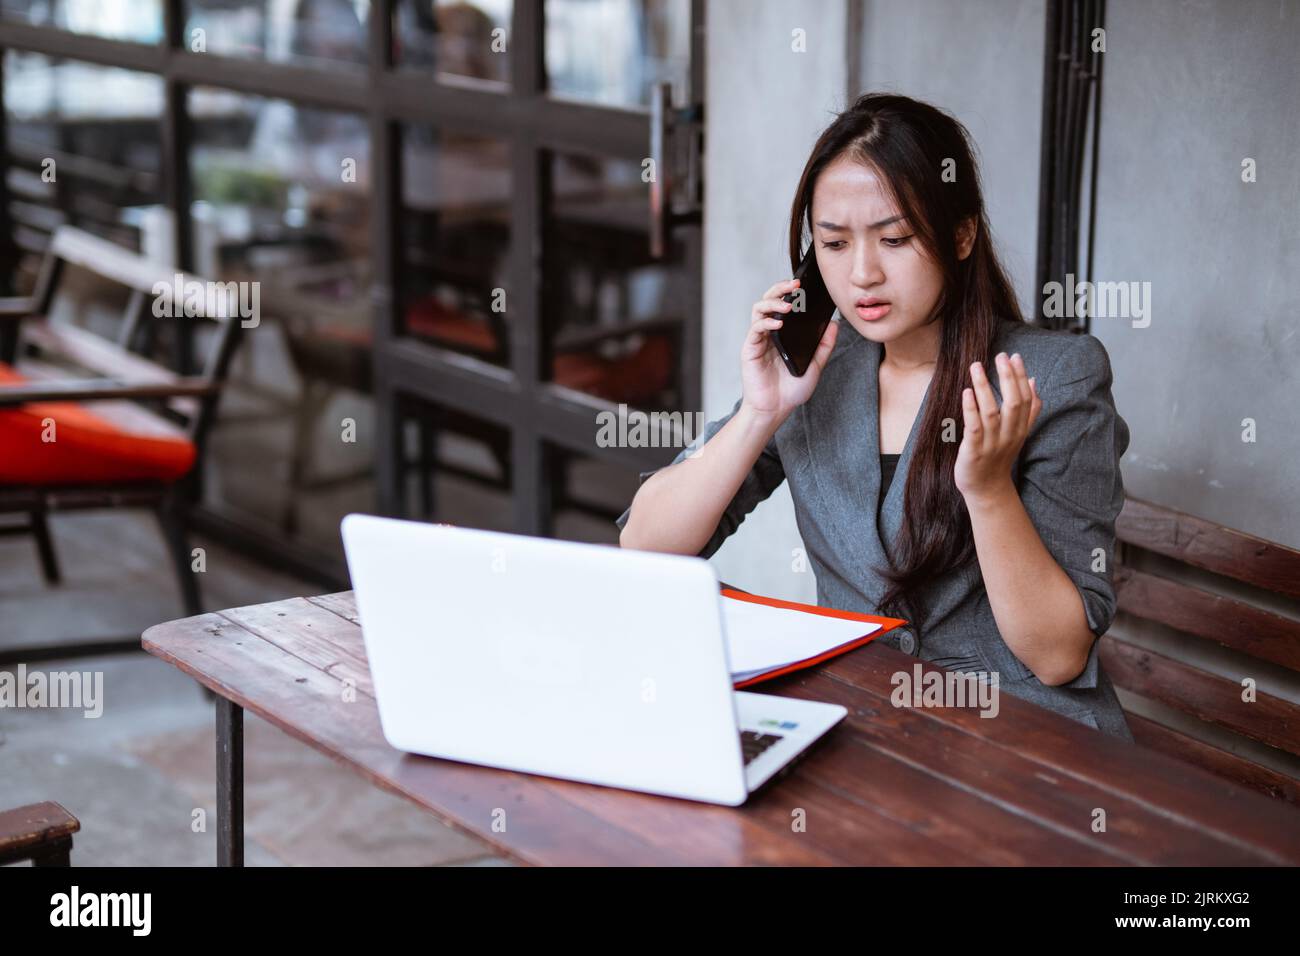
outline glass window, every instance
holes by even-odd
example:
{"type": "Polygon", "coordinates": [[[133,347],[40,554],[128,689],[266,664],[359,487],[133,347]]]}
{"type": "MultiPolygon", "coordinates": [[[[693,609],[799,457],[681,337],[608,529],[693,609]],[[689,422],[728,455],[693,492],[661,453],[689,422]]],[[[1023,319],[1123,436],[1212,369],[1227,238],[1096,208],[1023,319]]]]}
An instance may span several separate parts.
{"type": "Polygon", "coordinates": [[[398,396],[403,446],[403,486],[406,516],[467,527],[509,532],[513,530],[511,452],[511,436],[508,429],[468,413],[407,395],[398,396]]]}
{"type": "Polygon", "coordinates": [[[337,554],[339,519],[349,511],[373,508],[374,416],[371,373],[373,321],[369,297],[370,150],[367,124],[363,116],[296,106],[287,102],[199,87],[189,97],[193,137],[191,161],[195,270],[205,277],[256,284],[261,322],[245,334],[225,394],[209,457],[211,476],[206,501],[216,510],[257,524],[278,526],[281,533],[337,554]]]}
{"type": "Polygon", "coordinates": [[[509,32],[512,14],[512,0],[477,0],[473,4],[457,0],[395,0],[392,25],[393,43],[393,63],[402,67],[435,72],[443,79],[484,81],[504,86],[509,80],[509,32]]]}
{"type": "Polygon", "coordinates": [[[548,88],[553,95],[624,107],[649,107],[651,87],[663,81],[672,84],[672,103],[684,106],[689,100],[690,50],[690,0],[547,0],[545,8],[545,61],[548,88]]]}
{"type": "Polygon", "coordinates": [[[649,252],[647,184],[642,180],[639,162],[569,154],[551,154],[551,188],[544,217],[543,338],[550,358],[544,376],[558,384],[618,403],[649,408],[675,408],[680,404],[679,373],[684,323],[690,313],[689,288],[680,250],[674,243],[666,260],[652,259],[649,252]]]}
{"type": "Polygon", "coordinates": [[[555,538],[604,544],[618,544],[619,530],[614,521],[627,507],[639,486],[637,471],[551,445],[546,445],[546,462],[550,472],[552,533],[555,538]]]}
{"type": "Polygon", "coordinates": [[[188,0],[182,45],[192,51],[281,62],[364,64],[367,60],[367,21],[370,5],[369,0],[202,0],[188,0]]]}
{"type": "Polygon", "coordinates": [[[283,101],[201,87],[190,92],[189,109],[193,133],[191,168],[196,268],[207,273],[254,270],[282,264],[289,266],[341,262],[366,263],[369,249],[370,153],[368,121],[360,115],[299,106],[283,101]]]}
{"type": "Polygon", "coordinates": [[[20,247],[36,253],[44,248],[48,234],[60,223],[67,222],[132,248],[162,256],[169,250],[160,173],[160,116],[163,100],[163,82],[158,76],[76,62],[60,62],[42,55],[9,50],[4,56],[4,109],[12,164],[7,172],[15,239],[20,247]]]}
{"type": "MultiPolygon", "coordinates": [[[[621,454],[594,445],[576,452],[538,438],[527,474],[512,474],[511,437],[536,416],[536,395],[520,394],[492,412],[471,413],[377,387],[375,277],[393,278],[394,349],[435,376],[442,363],[412,338],[496,367],[457,362],[498,379],[522,339],[537,334],[536,371],[548,398],[563,390],[646,411],[680,411],[687,321],[698,321],[698,229],[676,228],[661,258],[650,256],[650,197],[639,159],[615,159],[557,129],[539,141],[529,130],[485,130],[461,116],[460,100],[491,101],[513,116],[511,59],[515,41],[536,45],[545,95],[622,112],[646,108],[655,84],[670,83],[675,106],[690,102],[691,0],[534,0],[539,37],[513,38],[514,0],[75,0],[0,0],[0,22],[157,45],[165,43],[163,11],[177,14],[180,48],[224,64],[214,87],[185,84],[186,148],[174,170],[161,168],[167,105],[165,77],[3,50],[5,117],[12,160],[6,172],[13,239],[27,252],[8,285],[27,292],[51,230],[70,221],[163,262],[176,263],[175,209],[166,208],[168,180],[186,186],[189,265],[196,276],[250,289],[258,313],[235,355],[204,465],[203,510],[333,563],[341,556],[337,523],[345,513],[375,508],[379,421],[397,428],[395,461],[377,470],[400,477],[400,488],[383,488],[411,517],[513,531],[516,487],[545,510],[548,534],[617,544],[616,518],[636,490],[636,472],[621,454]],[[411,122],[410,104],[356,103],[359,114],[218,88],[253,68],[276,90],[303,66],[338,72],[363,92],[369,86],[370,16],[391,17],[393,62],[403,81],[452,101],[448,122],[411,122]],[[375,210],[370,130],[394,129],[395,209],[375,210]],[[371,216],[390,224],[392,258],[372,262],[371,216]],[[524,159],[539,166],[537,195],[519,194],[513,170],[524,159]],[[537,235],[522,236],[512,213],[522,201],[537,235]],[[524,303],[536,329],[519,326],[524,303]],[[377,391],[395,404],[376,408],[377,391]],[[42,177],[48,160],[58,176],[42,177]]],[[[193,359],[204,357],[209,331],[166,322],[140,344],[162,362],[181,364],[193,330],[193,359]]],[[[79,316],[94,324],[121,314],[121,291],[99,289],[70,270],[66,285],[79,316]]],[[[0,257],[0,284],[11,267],[8,249],[0,257]]]]}
{"type": "Polygon", "coordinates": [[[503,140],[436,130],[426,126],[405,126],[402,132],[401,292],[401,327],[404,333],[500,365],[509,365],[506,277],[510,235],[511,170],[509,144],[503,140]]]}
{"type": "Polygon", "coordinates": [[[147,43],[159,43],[163,33],[161,0],[0,0],[0,18],[37,26],[49,26],[77,33],[117,40],[147,43]]]}

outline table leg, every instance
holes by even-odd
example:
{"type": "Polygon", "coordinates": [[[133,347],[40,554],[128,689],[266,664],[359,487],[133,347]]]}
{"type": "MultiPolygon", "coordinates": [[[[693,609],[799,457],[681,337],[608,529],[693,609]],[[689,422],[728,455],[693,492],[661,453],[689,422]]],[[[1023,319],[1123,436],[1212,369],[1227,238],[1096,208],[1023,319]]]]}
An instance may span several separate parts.
{"type": "Polygon", "coordinates": [[[71,867],[70,854],[72,846],[72,841],[70,837],[58,841],[34,854],[31,861],[33,867],[71,867]]]}
{"type": "Polygon", "coordinates": [[[217,790],[217,866],[240,867],[244,866],[243,763],[243,708],[232,701],[219,696],[216,703],[216,768],[217,790]]]}

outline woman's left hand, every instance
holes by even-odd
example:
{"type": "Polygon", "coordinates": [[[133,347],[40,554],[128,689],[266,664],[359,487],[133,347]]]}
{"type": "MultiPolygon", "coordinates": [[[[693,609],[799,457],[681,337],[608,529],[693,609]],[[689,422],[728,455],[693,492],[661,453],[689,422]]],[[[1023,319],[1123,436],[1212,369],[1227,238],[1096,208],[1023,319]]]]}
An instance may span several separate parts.
{"type": "Polygon", "coordinates": [[[974,387],[962,390],[964,429],[953,476],[957,487],[969,504],[975,500],[994,497],[1014,488],[1012,481],[1012,467],[1042,406],[1034,379],[1028,378],[1022,357],[1017,353],[1009,358],[1004,351],[995,357],[1002,404],[1000,409],[982,364],[974,363],[969,370],[974,387]]]}

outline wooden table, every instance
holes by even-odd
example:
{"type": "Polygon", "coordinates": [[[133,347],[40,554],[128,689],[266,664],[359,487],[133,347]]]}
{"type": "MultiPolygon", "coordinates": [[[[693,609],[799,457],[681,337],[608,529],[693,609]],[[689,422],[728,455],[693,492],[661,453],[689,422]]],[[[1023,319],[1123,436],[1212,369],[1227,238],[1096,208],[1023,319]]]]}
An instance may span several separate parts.
{"type": "Polygon", "coordinates": [[[352,593],[346,592],[221,611],[158,625],[144,633],[143,645],[217,693],[218,863],[243,864],[242,721],[244,708],[518,862],[533,864],[1056,865],[1300,864],[1300,811],[1181,762],[1132,745],[1004,693],[998,718],[982,718],[977,710],[896,708],[889,702],[891,673],[911,669],[918,659],[872,643],[826,664],[760,685],[762,692],[840,703],[850,713],[784,777],[739,808],[722,807],[404,754],[383,739],[352,593]],[[1105,810],[1106,832],[1093,832],[1098,809],[1105,810]],[[493,831],[503,809],[505,832],[493,831]]]}

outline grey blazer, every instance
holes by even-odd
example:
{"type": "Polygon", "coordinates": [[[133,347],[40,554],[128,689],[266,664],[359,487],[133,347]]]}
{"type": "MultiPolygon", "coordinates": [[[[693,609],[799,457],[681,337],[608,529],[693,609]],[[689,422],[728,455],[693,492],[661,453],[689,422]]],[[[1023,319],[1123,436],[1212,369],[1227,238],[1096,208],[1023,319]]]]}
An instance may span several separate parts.
{"type": "MultiPolygon", "coordinates": [[[[894,542],[902,524],[904,490],[917,432],[931,393],[926,392],[877,520],[879,486],[878,368],[884,350],[843,321],[836,345],[812,397],[788,417],[759,456],[699,556],[709,558],[749,513],[784,481],[788,480],[799,531],[816,578],[818,605],[877,614],[886,583],[876,571],[895,555],[894,542]]],[[[1021,354],[1044,403],[1012,473],[1022,500],[1046,547],[1078,588],[1090,627],[1098,637],[1108,629],[1117,607],[1112,582],[1116,518],[1125,500],[1119,462],[1129,443],[1129,429],[1116,410],[1111,393],[1112,375],[1107,351],[1098,339],[1009,320],[1002,323],[996,350],[1021,354]],[[1100,564],[1096,548],[1104,554],[1104,570],[1092,570],[1100,564]]],[[[1084,671],[1070,683],[1045,686],[1012,652],[998,632],[976,558],[927,585],[920,596],[929,614],[879,639],[910,655],[961,671],[998,673],[999,688],[1105,732],[1133,741],[1116,694],[1098,659],[1098,641],[1094,641],[1084,671]]],[[[706,442],[740,409],[739,399],[728,414],[714,421],[667,466],[677,463],[706,442]]],[[[620,529],[628,522],[630,507],[615,521],[620,529]]],[[[640,473],[642,483],[660,469],[640,473]]],[[[997,394],[996,374],[989,376],[997,394]]]]}

